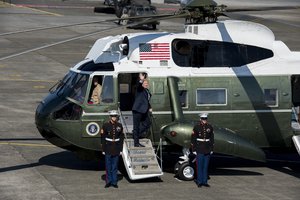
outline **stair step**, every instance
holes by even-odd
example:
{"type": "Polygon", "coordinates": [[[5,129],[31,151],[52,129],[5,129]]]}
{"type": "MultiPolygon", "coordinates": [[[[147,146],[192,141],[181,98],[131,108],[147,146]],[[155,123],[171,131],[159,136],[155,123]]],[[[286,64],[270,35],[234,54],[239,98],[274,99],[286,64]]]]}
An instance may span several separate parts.
{"type": "Polygon", "coordinates": [[[157,162],[153,161],[138,162],[136,161],[131,163],[133,167],[138,166],[148,166],[149,168],[150,164],[152,166],[153,165],[157,166],[158,165],[157,162]]]}
{"type": "Polygon", "coordinates": [[[133,139],[126,139],[125,142],[122,157],[123,155],[123,160],[128,174],[130,179],[133,180],[161,176],[163,173],[158,163],[157,158],[150,139],[140,139],[139,142],[144,145],[146,146],[144,147],[134,147],[134,143],[133,139]]]}
{"type": "Polygon", "coordinates": [[[161,174],[161,171],[159,170],[155,170],[151,171],[134,171],[135,176],[136,175],[149,174],[161,174]]]}
{"type": "Polygon", "coordinates": [[[132,158],[148,158],[155,159],[156,155],[154,154],[148,153],[150,154],[133,154],[129,155],[131,159],[132,158]]]}

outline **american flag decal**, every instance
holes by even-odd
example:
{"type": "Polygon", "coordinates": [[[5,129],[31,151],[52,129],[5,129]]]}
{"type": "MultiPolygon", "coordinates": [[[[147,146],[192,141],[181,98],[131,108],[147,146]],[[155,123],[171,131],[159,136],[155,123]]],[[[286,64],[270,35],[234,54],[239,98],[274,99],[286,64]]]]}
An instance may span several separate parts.
{"type": "Polygon", "coordinates": [[[140,60],[170,60],[170,48],[169,43],[141,43],[143,44],[139,44],[139,48],[140,60]]]}

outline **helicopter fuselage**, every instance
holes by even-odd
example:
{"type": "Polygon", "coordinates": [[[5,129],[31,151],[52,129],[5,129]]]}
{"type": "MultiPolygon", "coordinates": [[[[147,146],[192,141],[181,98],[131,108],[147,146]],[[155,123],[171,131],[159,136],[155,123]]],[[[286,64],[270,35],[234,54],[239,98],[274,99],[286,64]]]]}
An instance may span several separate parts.
{"type": "Polygon", "coordinates": [[[209,113],[209,122],[215,126],[216,138],[216,152],[257,160],[263,160],[261,148],[293,148],[292,136],[299,140],[300,128],[298,121],[298,108],[300,104],[300,52],[291,52],[283,42],[275,40],[274,34],[267,27],[254,23],[231,20],[212,24],[188,25],[184,33],[141,33],[110,36],[97,40],[85,59],[73,67],[65,77],[48,95],[37,108],[36,115],[36,124],[41,134],[52,143],[60,147],[77,152],[86,151],[101,152],[100,129],[103,123],[108,120],[108,111],[112,109],[120,109],[125,132],[131,133],[132,127],[132,117],[131,108],[134,100],[135,84],[139,73],[144,72],[148,74],[152,96],[151,103],[153,111],[152,124],[149,137],[157,146],[161,137],[165,146],[177,145],[189,148],[193,125],[197,122],[199,113],[205,112],[209,113]],[[93,76],[100,80],[102,87],[101,104],[93,104],[90,100],[93,76]]]}

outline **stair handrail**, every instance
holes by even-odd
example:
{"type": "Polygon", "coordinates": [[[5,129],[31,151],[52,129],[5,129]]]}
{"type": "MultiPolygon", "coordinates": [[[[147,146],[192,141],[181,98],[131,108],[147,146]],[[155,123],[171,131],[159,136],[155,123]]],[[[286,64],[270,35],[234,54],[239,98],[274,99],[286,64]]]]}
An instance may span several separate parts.
{"type": "Polygon", "coordinates": [[[162,156],[162,138],[160,138],[160,141],[158,146],[156,150],[156,156],[160,161],[160,166],[162,170],[162,161],[163,163],[162,156]],[[158,151],[160,151],[160,156],[158,157],[157,153],[158,155],[158,151]]]}
{"type": "MultiPolygon", "coordinates": [[[[124,123],[127,132],[128,132],[128,128],[123,116],[122,112],[120,108],[120,106],[118,106],[118,111],[120,114],[120,118],[122,126],[124,123]]],[[[127,135],[128,134],[124,133],[125,143],[127,151],[127,159],[128,159],[130,164],[131,164],[131,160],[129,154],[129,150],[127,142],[127,135]]],[[[120,102],[117,104],[120,105],[120,102]]]]}

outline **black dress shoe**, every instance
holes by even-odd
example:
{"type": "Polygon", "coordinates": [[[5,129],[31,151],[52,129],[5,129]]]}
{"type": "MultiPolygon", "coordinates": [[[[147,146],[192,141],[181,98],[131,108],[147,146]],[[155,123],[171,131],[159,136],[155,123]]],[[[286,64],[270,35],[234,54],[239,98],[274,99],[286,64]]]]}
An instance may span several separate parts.
{"type": "Polygon", "coordinates": [[[209,184],[203,184],[203,186],[207,187],[211,187],[210,186],[209,184]]]}
{"type": "Polygon", "coordinates": [[[202,187],[202,184],[197,184],[198,188],[202,187]]]}
{"type": "Polygon", "coordinates": [[[140,144],[135,144],[134,147],[145,147],[145,146],[139,143],[140,144]]]}
{"type": "Polygon", "coordinates": [[[112,184],[108,183],[105,185],[105,188],[109,188],[111,185],[112,184]]]}
{"type": "Polygon", "coordinates": [[[118,188],[118,185],[117,184],[113,184],[112,185],[114,188],[118,188]]]}

